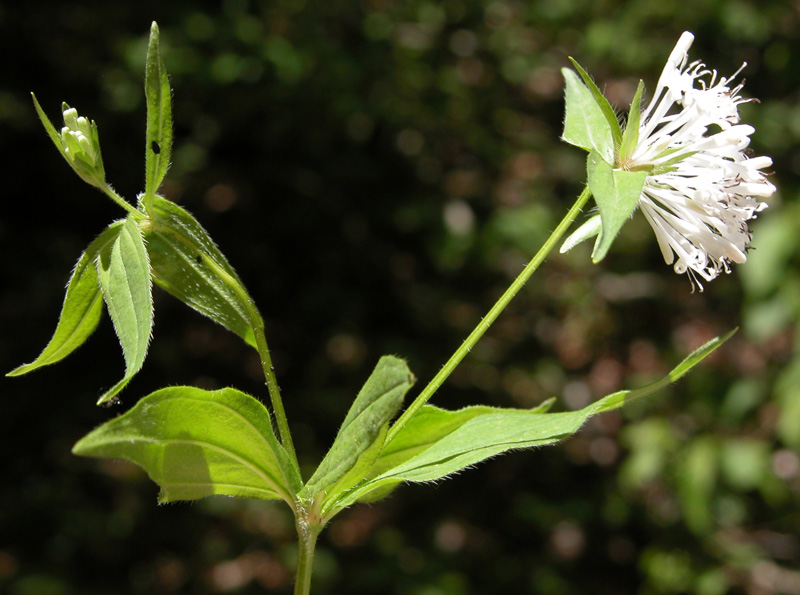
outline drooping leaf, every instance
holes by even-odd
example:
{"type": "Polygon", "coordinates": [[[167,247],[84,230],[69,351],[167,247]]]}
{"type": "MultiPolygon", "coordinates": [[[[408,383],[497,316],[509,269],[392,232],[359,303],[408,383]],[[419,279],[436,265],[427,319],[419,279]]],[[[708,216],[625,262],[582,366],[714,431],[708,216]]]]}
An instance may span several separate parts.
{"type": "Polygon", "coordinates": [[[154,21],[151,27],[145,71],[145,92],[147,109],[145,174],[145,190],[142,199],[148,210],[155,194],[163,181],[170,163],[173,133],[171,94],[167,72],[160,51],[160,35],[158,26],[154,21]]]}
{"type": "Polygon", "coordinates": [[[154,280],[158,285],[194,309],[240,336],[250,345],[255,347],[254,331],[244,305],[237,294],[204,264],[201,254],[211,259],[237,282],[242,285],[234,270],[200,223],[189,213],[174,203],[156,195],[149,212],[149,221],[145,227],[144,234],[154,280]]]}
{"type": "MultiPolygon", "coordinates": [[[[618,123],[611,109],[613,120],[609,119],[605,110],[606,106],[610,110],[607,100],[597,91],[604,104],[599,102],[597,98],[574,71],[566,68],[561,70],[565,80],[565,117],[564,130],[562,136],[563,140],[588,151],[595,150],[609,162],[614,162],[615,152],[621,141],[621,134],[618,123]]],[[[593,82],[592,87],[596,89],[593,82]]]]}
{"type": "Polygon", "coordinates": [[[382,450],[389,422],[401,406],[405,394],[413,384],[415,380],[405,361],[394,356],[383,356],[357,396],[336,436],[333,445],[301,492],[301,497],[310,497],[325,489],[330,497],[351,487],[365,476],[382,450]]]}
{"type": "Polygon", "coordinates": [[[620,229],[636,209],[648,173],[644,171],[628,171],[614,168],[595,151],[591,151],[587,160],[587,170],[588,184],[599,210],[602,224],[602,228],[597,238],[591,258],[596,263],[604,258],[620,229]]]}
{"type": "Polygon", "coordinates": [[[98,253],[95,264],[102,293],[123,351],[126,367],[124,378],[99,398],[98,404],[103,404],[115,399],[116,394],[124,388],[130,380],[142,367],[147,351],[152,331],[153,311],[150,266],[141,231],[133,215],[129,215],[118,229],[118,234],[114,241],[105,245],[98,253]]]}
{"type": "Polygon", "coordinates": [[[362,499],[371,500],[375,494],[381,495],[401,482],[425,482],[441,479],[491,457],[511,450],[552,444],[574,434],[592,415],[618,408],[629,402],[649,395],[681,377],[716,349],[732,335],[734,331],[726,335],[713,339],[693,352],[664,378],[640,389],[620,391],[607,396],[578,411],[551,413],[544,413],[539,410],[527,410],[481,408],[450,412],[431,407],[423,407],[384,448],[384,454],[376,465],[382,472],[365,480],[327,506],[326,512],[330,515],[362,499]]]}
{"type": "Polygon", "coordinates": [[[53,336],[42,352],[33,362],[20,366],[7,374],[7,376],[16,376],[28,373],[38,368],[58,362],[83,344],[96,328],[101,316],[103,302],[94,261],[98,253],[115,240],[124,221],[116,221],[88,246],[77,262],[67,287],[66,294],[57,326],[53,336]]]}
{"type": "Polygon", "coordinates": [[[193,500],[217,494],[258,499],[283,499],[293,505],[292,494],[301,488],[300,478],[293,471],[285,452],[275,438],[267,409],[256,399],[231,387],[210,392],[186,385],[158,390],[140,400],[131,410],[99,427],[80,440],[73,448],[73,453],[82,456],[125,459],[141,466],[161,489],[159,501],[193,500]]]}

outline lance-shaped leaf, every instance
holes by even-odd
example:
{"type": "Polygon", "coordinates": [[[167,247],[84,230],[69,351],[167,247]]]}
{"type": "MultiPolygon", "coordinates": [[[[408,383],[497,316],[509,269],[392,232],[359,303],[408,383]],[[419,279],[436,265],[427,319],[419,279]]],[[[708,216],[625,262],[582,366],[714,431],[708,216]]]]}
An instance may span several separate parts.
{"type": "Polygon", "coordinates": [[[96,328],[101,316],[103,302],[96,270],[94,264],[97,254],[116,239],[123,221],[116,221],[89,245],[78,260],[68,284],[59,320],[53,336],[42,352],[33,362],[20,366],[7,374],[7,376],[16,376],[28,373],[38,368],[58,362],[83,344],[96,328]]]}
{"type": "Polygon", "coordinates": [[[644,171],[628,171],[614,168],[595,151],[591,151],[587,160],[587,168],[588,184],[599,210],[602,224],[602,228],[597,238],[592,255],[593,262],[597,263],[604,258],[620,229],[636,209],[648,173],[644,171]]]}
{"type": "Polygon", "coordinates": [[[629,402],[649,395],[681,377],[716,349],[732,335],[734,331],[724,336],[716,338],[697,349],[661,380],[640,389],[620,391],[607,396],[580,410],[570,412],[544,413],[540,410],[525,410],[481,408],[450,412],[425,406],[384,448],[385,466],[381,457],[374,468],[387,468],[379,474],[362,482],[327,506],[324,512],[329,516],[358,501],[380,495],[402,482],[425,482],[444,478],[486,459],[511,450],[552,444],[574,434],[592,415],[618,408],[629,402]]]}
{"type": "Polygon", "coordinates": [[[151,337],[153,318],[153,310],[150,268],[147,254],[141,232],[133,215],[130,215],[119,228],[116,239],[99,251],[95,264],[102,293],[122,348],[126,366],[125,377],[97,400],[99,405],[113,400],[118,393],[142,367],[151,337]]]}
{"type": "MultiPolygon", "coordinates": [[[[584,84],[574,71],[564,68],[562,72],[566,82],[565,93],[565,120],[562,140],[589,151],[596,151],[609,162],[614,162],[616,133],[620,128],[615,119],[613,129],[606,114],[595,96],[584,84]]],[[[600,94],[599,96],[607,104],[607,100],[600,94]]]]}
{"type": "Polygon", "coordinates": [[[149,220],[144,227],[144,234],[154,281],[161,287],[191,307],[240,336],[249,344],[255,347],[254,331],[246,307],[239,295],[231,286],[213,272],[203,261],[203,257],[210,258],[234,280],[245,291],[235,272],[206,231],[192,215],[174,203],[156,195],[149,213],[149,220]]]}
{"type": "Polygon", "coordinates": [[[293,472],[285,452],[274,436],[268,411],[259,401],[233,388],[208,391],[193,387],[179,386],[159,390],[142,399],[128,412],[102,425],[80,440],[73,448],[73,453],[82,456],[125,459],[142,467],[161,488],[159,501],[193,500],[217,494],[258,499],[283,499],[293,506],[292,494],[299,490],[301,484],[299,476],[293,472]]]}
{"type": "Polygon", "coordinates": [[[158,25],[154,21],[151,27],[145,71],[145,90],[147,110],[146,139],[146,160],[145,191],[141,198],[148,209],[166,174],[169,164],[171,155],[173,132],[171,97],[171,91],[167,74],[160,52],[160,37],[158,25]]]}
{"type": "Polygon", "coordinates": [[[330,498],[351,487],[366,476],[383,447],[389,422],[399,409],[406,393],[416,380],[404,360],[391,356],[384,356],[379,361],[375,369],[362,388],[350,409],[329,451],[301,492],[301,497],[309,498],[324,490],[330,498]]]}

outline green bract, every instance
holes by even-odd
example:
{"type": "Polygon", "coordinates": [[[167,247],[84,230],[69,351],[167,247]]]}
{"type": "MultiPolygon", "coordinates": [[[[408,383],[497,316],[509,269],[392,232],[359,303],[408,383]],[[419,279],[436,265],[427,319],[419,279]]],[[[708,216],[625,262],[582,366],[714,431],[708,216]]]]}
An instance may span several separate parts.
{"type": "Polygon", "coordinates": [[[596,263],[604,258],[621,227],[635,210],[648,172],[644,171],[627,171],[625,164],[637,144],[640,118],[640,103],[644,85],[640,82],[630,110],[625,130],[622,131],[613,109],[586,72],[576,61],[571,60],[579,74],[567,69],[562,69],[566,84],[566,102],[564,131],[562,139],[589,152],[587,160],[587,178],[589,188],[599,209],[600,224],[592,220],[580,228],[564,242],[561,251],[566,252],[577,244],[593,236],[597,236],[591,258],[596,263]]]}

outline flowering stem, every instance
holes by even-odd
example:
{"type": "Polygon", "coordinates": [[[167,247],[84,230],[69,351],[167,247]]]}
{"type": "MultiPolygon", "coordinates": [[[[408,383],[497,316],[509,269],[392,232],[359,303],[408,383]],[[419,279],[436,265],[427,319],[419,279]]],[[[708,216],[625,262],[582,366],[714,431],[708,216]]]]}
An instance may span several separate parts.
{"type": "Polygon", "coordinates": [[[577,216],[581,211],[591,194],[587,186],[567,213],[536,254],[524,269],[503,294],[437,374],[423,390],[390,429],[386,442],[388,443],[431,397],[488,329],[513,298],[537,269],[552,250],[577,216]]]}

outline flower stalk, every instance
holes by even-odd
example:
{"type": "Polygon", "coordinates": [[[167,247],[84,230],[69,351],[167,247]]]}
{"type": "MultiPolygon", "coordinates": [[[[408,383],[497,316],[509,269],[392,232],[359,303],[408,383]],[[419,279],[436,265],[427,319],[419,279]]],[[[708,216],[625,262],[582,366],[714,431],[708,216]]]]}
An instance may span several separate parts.
{"type": "Polygon", "coordinates": [[[590,189],[586,187],[558,225],[524,269],[506,290],[437,374],[391,427],[385,441],[389,443],[392,439],[433,395],[490,327],[500,314],[543,262],[581,211],[591,195],[590,189]]]}

